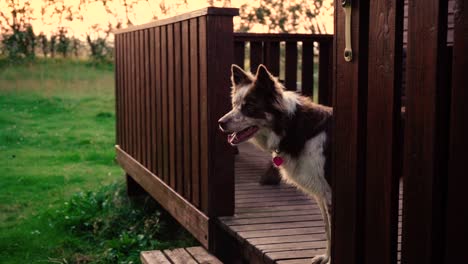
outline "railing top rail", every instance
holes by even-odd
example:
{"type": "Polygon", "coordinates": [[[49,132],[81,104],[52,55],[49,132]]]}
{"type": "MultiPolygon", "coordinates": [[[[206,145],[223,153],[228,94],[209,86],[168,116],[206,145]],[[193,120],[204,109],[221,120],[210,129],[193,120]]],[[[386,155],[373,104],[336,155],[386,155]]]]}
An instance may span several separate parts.
{"type": "Polygon", "coordinates": [[[332,41],[334,35],[328,34],[300,34],[278,33],[251,33],[236,32],[234,35],[234,41],[270,41],[274,42],[281,41],[319,41],[317,42],[324,41],[332,41]]]}
{"type": "Polygon", "coordinates": [[[239,8],[227,8],[211,7],[207,7],[201,9],[168,18],[154,21],[144,24],[140,25],[132,26],[114,31],[114,34],[119,34],[136,31],[149,28],[166,25],[186,20],[207,15],[226,16],[235,16],[239,15],[239,8]]]}

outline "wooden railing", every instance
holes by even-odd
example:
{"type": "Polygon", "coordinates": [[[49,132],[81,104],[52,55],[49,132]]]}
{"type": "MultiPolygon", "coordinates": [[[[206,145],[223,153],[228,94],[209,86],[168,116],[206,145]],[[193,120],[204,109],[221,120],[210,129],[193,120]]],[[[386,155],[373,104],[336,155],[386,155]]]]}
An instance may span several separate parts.
{"type": "Polygon", "coordinates": [[[279,34],[257,33],[234,33],[235,63],[247,69],[245,61],[248,61],[252,72],[255,72],[259,64],[265,64],[272,74],[276,76],[284,75],[284,83],[286,88],[290,90],[298,91],[305,95],[310,96],[314,96],[314,89],[318,89],[318,102],[327,105],[331,105],[332,75],[332,57],[333,35],[299,34],[279,34]],[[314,78],[315,72],[318,72],[318,87],[314,87],[315,83],[314,78]],[[298,80],[298,71],[300,74],[300,83],[298,80]],[[283,70],[281,68],[282,62],[284,58],[283,70]]]}
{"type": "Polygon", "coordinates": [[[209,218],[215,216],[232,215],[234,211],[234,169],[233,153],[217,126],[217,119],[230,108],[229,85],[230,67],[233,60],[233,26],[232,17],[238,14],[238,9],[222,8],[206,8],[194,12],[118,31],[115,36],[116,56],[117,159],[128,175],[130,184],[134,181],[148,192],[204,245],[208,247],[209,235],[209,218]]]}
{"type": "Polygon", "coordinates": [[[310,95],[314,94],[314,74],[318,69],[319,101],[326,104],[330,103],[332,52],[332,35],[280,34],[254,34],[234,33],[232,17],[238,13],[238,9],[220,8],[206,8],[194,12],[117,31],[115,37],[117,137],[117,159],[126,172],[129,193],[143,189],[150,194],[205,246],[211,248],[214,238],[212,220],[219,216],[233,215],[234,211],[234,161],[232,149],[218,128],[217,120],[230,109],[230,65],[236,62],[243,66],[246,43],[251,44],[249,65],[256,68],[261,63],[265,63],[275,75],[279,75],[282,45],[284,49],[286,85],[290,90],[297,90],[299,82],[303,94],[310,95]],[[298,81],[296,77],[301,68],[303,77],[298,81]]]}

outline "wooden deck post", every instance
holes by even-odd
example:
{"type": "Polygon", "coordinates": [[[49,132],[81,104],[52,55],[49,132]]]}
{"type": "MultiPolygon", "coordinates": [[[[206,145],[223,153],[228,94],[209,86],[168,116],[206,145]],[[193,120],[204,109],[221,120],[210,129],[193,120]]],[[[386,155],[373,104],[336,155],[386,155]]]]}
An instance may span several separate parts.
{"type": "Polygon", "coordinates": [[[341,6],[341,1],[337,1],[335,24],[336,31],[335,54],[335,89],[333,93],[334,119],[333,158],[332,162],[334,203],[332,260],[334,264],[372,263],[393,264],[397,259],[398,211],[399,148],[400,118],[400,99],[403,9],[402,1],[374,0],[370,1],[352,1],[351,37],[352,41],[353,59],[350,63],[344,60],[345,38],[345,14],[341,6]]]}
{"type": "Polygon", "coordinates": [[[414,0],[409,7],[407,62],[407,84],[406,91],[407,99],[405,129],[405,144],[403,173],[404,181],[402,259],[402,263],[443,263],[443,252],[444,244],[442,227],[444,222],[444,197],[448,147],[447,149],[449,119],[448,112],[449,87],[447,81],[447,61],[449,57],[447,53],[447,1],[441,0],[430,1],[414,0]]]}
{"type": "Polygon", "coordinates": [[[466,166],[468,163],[468,155],[465,153],[468,148],[468,104],[465,102],[468,97],[468,89],[466,89],[468,81],[468,75],[465,70],[468,69],[468,54],[467,50],[468,44],[468,5],[467,1],[461,0],[457,0],[455,7],[453,59],[451,110],[450,117],[451,121],[450,130],[449,155],[449,167],[447,183],[447,202],[445,259],[445,263],[468,263],[468,256],[465,250],[466,239],[468,236],[468,205],[466,197],[466,186],[468,186],[468,180],[466,166]]]}

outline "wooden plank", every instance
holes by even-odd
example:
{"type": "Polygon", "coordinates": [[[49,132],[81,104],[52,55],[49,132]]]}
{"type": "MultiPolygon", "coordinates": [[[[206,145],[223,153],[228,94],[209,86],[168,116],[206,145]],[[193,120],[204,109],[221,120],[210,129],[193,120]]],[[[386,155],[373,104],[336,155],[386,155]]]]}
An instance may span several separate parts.
{"type": "Polygon", "coordinates": [[[136,58],[137,54],[136,47],[136,32],[132,32],[129,36],[131,56],[130,55],[131,74],[130,78],[131,94],[131,100],[130,104],[131,110],[129,117],[131,121],[131,132],[130,136],[131,140],[131,150],[130,155],[137,158],[137,120],[136,115],[137,99],[136,101],[137,96],[136,81],[135,82],[137,72],[136,69],[136,58]]]}
{"type": "Polygon", "coordinates": [[[465,86],[468,82],[468,75],[465,73],[468,68],[468,55],[466,49],[468,46],[468,21],[468,4],[464,1],[456,1],[454,28],[454,35],[452,77],[452,87],[450,123],[450,142],[447,187],[447,205],[445,259],[445,263],[468,263],[467,255],[463,246],[468,234],[468,211],[465,194],[468,183],[468,179],[466,176],[466,164],[468,164],[467,154],[465,153],[468,148],[468,141],[466,135],[468,135],[468,104],[466,104],[466,98],[468,98],[468,91],[465,86]]]}
{"type": "Polygon", "coordinates": [[[140,81],[139,93],[140,103],[139,107],[140,117],[140,145],[141,153],[140,151],[141,159],[141,163],[145,166],[147,166],[146,159],[147,140],[146,129],[146,101],[145,94],[146,96],[145,85],[146,87],[145,78],[145,58],[148,54],[145,54],[144,35],[143,29],[142,31],[138,31],[139,45],[138,49],[139,51],[139,72],[138,70],[140,81]]]}
{"type": "Polygon", "coordinates": [[[247,225],[231,226],[227,227],[231,230],[236,232],[254,230],[260,231],[261,230],[271,230],[272,233],[275,230],[286,228],[312,227],[322,226],[323,227],[324,225],[323,221],[302,221],[298,222],[275,223],[251,224],[247,225]]]}
{"type": "MultiPolygon", "coordinates": [[[[234,60],[234,53],[233,24],[232,17],[221,16],[217,16],[206,19],[206,32],[216,32],[216,34],[206,34],[207,38],[206,48],[207,62],[207,87],[208,91],[207,98],[206,112],[207,118],[205,125],[207,129],[207,143],[209,155],[205,155],[208,159],[210,163],[202,166],[208,166],[204,169],[209,170],[207,182],[202,181],[203,185],[207,183],[209,189],[206,189],[210,216],[222,216],[234,214],[234,157],[232,147],[227,143],[225,134],[220,131],[218,126],[217,121],[221,116],[229,111],[230,107],[230,94],[226,89],[231,85],[230,78],[230,69],[231,65],[234,60]]],[[[199,35],[203,38],[203,33],[199,35]]]]}
{"type": "Polygon", "coordinates": [[[304,258],[302,259],[285,260],[282,260],[275,262],[278,264],[310,264],[312,260],[312,258],[304,258]]]}
{"type": "Polygon", "coordinates": [[[257,238],[247,239],[248,242],[254,245],[273,244],[283,243],[294,242],[302,242],[317,241],[321,241],[325,240],[325,236],[322,232],[322,234],[317,234],[299,235],[283,236],[275,237],[261,238],[257,238]]]}
{"type": "Polygon", "coordinates": [[[191,172],[192,194],[191,201],[195,206],[200,207],[200,145],[199,139],[200,135],[199,106],[199,68],[198,61],[199,63],[198,50],[198,19],[191,19],[190,22],[190,82],[190,87],[191,127],[191,172]]]}
{"type": "Polygon", "coordinates": [[[155,33],[155,29],[151,28],[149,31],[149,63],[150,67],[149,71],[150,79],[150,101],[151,109],[150,107],[151,137],[151,154],[152,152],[151,160],[151,164],[150,171],[156,174],[157,162],[157,151],[158,147],[157,142],[157,135],[159,134],[159,130],[157,128],[157,114],[156,116],[157,108],[157,95],[156,91],[157,87],[156,67],[156,46],[155,44],[156,40],[155,33]]]}
{"type": "Polygon", "coordinates": [[[140,253],[140,259],[143,264],[156,264],[154,263],[161,264],[171,264],[171,263],[167,257],[160,251],[144,251],[140,253]]]}
{"type": "Polygon", "coordinates": [[[181,29],[181,23],[175,23],[174,26],[174,43],[175,51],[174,56],[175,64],[174,62],[175,74],[175,91],[174,95],[175,99],[175,147],[175,151],[176,155],[175,160],[176,188],[177,192],[183,195],[184,180],[183,163],[184,165],[183,156],[183,114],[184,106],[183,108],[182,81],[182,57],[181,29]]]}
{"type": "Polygon", "coordinates": [[[145,77],[146,69],[145,70],[146,59],[149,54],[145,52],[146,48],[145,41],[144,29],[139,32],[140,45],[139,49],[140,53],[140,77],[141,81],[140,92],[141,103],[140,107],[141,115],[141,136],[142,134],[141,143],[141,152],[142,164],[148,168],[148,141],[149,137],[147,133],[147,129],[148,123],[146,122],[147,118],[147,106],[148,108],[147,101],[147,90],[146,75],[145,77]]]}
{"type": "Polygon", "coordinates": [[[162,59],[162,52],[161,50],[162,46],[161,33],[161,29],[158,27],[154,29],[155,33],[155,61],[156,59],[155,68],[155,74],[156,82],[155,86],[156,90],[156,127],[157,131],[156,138],[157,146],[156,150],[157,154],[157,160],[156,175],[162,178],[163,172],[163,133],[162,110],[162,66],[164,65],[162,59]]]}
{"type": "Polygon", "coordinates": [[[147,29],[143,31],[144,35],[144,68],[145,90],[145,118],[146,120],[144,126],[146,130],[145,133],[146,141],[145,139],[146,158],[145,160],[147,168],[151,171],[153,166],[152,165],[152,158],[154,154],[152,147],[152,124],[151,113],[152,115],[151,108],[151,83],[150,76],[151,78],[150,67],[150,59],[151,57],[149,47],[150,42],[149,35],[149,30],[147,29]]]}
{"type": "Polygon", "coordinates": [[[324,233],[324,228],[325,227],[322,226],[318,227],[312,227],[300,228],[284,229],[276,230],[273,232],[270,230],[254,231],[250,231],[238,232],[238,235],[245,239],[252,238],[272,237],[279,236],[298,235],[315,234],[320,233],[324,233]]]}
{"type": "Polygon", "coordinates": [[[121,57],[122,83],[122,121],[121,119],[122,125],[122,140],[121,144],[123,149],[127,149],[127,143],[126,145],[127,138],[127,134],[126,130],[127,126],[126,122],[127,110],[127,102],[126,104],[128,97],[127,92],[128,88],[127,83],[127,68],[128,64],[126,60],[129,52],[124,52],[127,50],[126,39],[126,35],[122,34],[124,35],[119,36],[121,37],[121,57]]]}
{"type": "MultiPolygon", "coordinates": [[[[312,202],[308,199],[302,200],[290,200],[273,202],[269,202],[268,205],[269,206],[282,206],[301,205],[310,205],[311,203],[312,202]]],[[[261,207],[265,205],[266,204],[261,202],[259,203],[237,204],[236,203],[236,208],[242,209],[245,208],[261,207]]]]}
{"type": "Polygon", "coordinates": [[[236,209],[236,213],[255,212],[264,212],[279,211],[283,211],[298,210],[314,208],[317,205],[308,204],[304,204],[306,205],[295,205],[275,206],[269,206],[267,205],[259,207],[255,207],[243,208],[236,209]]]}
{"type": "Polygon", "coordinates": [[[174,91],[175,93],[174,79],[175,75],[174,74],[175,65],[174,60],[174,53],[175,49],[174,44],[174,31],[172,23],[171,25],[167,25],[167,44],[168,60],[167,64],[168,72],[168,95],[167,99],[168,111],[168,137],[169,155],[168,157],[169,161],[169,165],[168,178],[170,186],[174,189],[176,188],[176,180],[175,161],[176,163],[175,146],[175,104],[174,91]]]}
{"type": "Polygon", "coordinates": [[[222,262],[212,255],[205,250],[204,248],[200,247],[188,247],[190,248],[186,248],[186,249],[198,263],[215,264],[222,264],[222,262]]]}
{"type": "Polygon", "coordinates": [[[286,41],[285,60],[285,85],[286,89],[294,91],[298,90],[297,89],[297,73],[298,57],[297,42],[288,41],[287,43],[286,41]]]}
{"type": "Polygon", "coordinates": [[[234,44],[234,63],[243,69],[244,69],[245,65],[245,42],[243,41],[235,41],[234,44]]]}
{"type": "Polygon", "coordinates": [[[191,175],[191,139],[189,131],[191,131],[191,107],[190,103],[191,93],[190,94],[191,89],[190,85],[191,77],[190,69],[191,65],[190,60],[190,44],[189,39],[190,35],[189,28],[189,21],[182,21],[182,58],[183,88],[182,92],[183,102],[183,129],[184,133],[183,144],[184,154],[183,158],[184,166],[183,174],[184,182],[184,197],[189,200],[191,199],[192,182],[191,175]]]}
{"type": "Polygon", "coordinates": [[[314,92],[314,42],[303,42],[302,51],[302,69],[301,82],[302,94],[308,96],[312,96],[314,92]]]}
{"type": "Polygon", "coordinates": [[[443,263],[443,235],[441,227],[445,210],[442,203],[443,199],[443,184],[447,167],[447,144],[445,135],[448,124],[448,115],[445,108],[448,90],[444,82],[445,58],[447,11],[447,1],[430,1],[414,0],[409,7],[409,26],[408,30],[406,106],[404,168],[403,176],[404,182],[403,230],[402,263],[443,263]]]}
{"type": "Polygon", "coordinates": [[[235,32],[234,37],[236,41],[290,41],[294,42],[303,41],[310,41],[310,42],[326,40],[330,41],[333,40],[333,35],[329,34],[311,34],[289,33],[253,33],[235,32]]]}
{"type": "Polygon", "coordinates": [[[268,41],[270,42],[265,42],[264,53],[264,58],[265,64],[270,72],[271,73],[275,76],[277,77],[279,76],[280,66],[280,43],[276,41],[268,41]]]}
{"type": "Polygon", "coordinates": [[[118,146],[116,146],[117,156],[117,160],[124,170],[129,174],[162,206],[197,239],[200,243],[206,247],[208,247],[208,237],[209,233],[208,226],[208,218],[188,201],[173,190],[165,183],[125,152],[118,146]]]}
{"type": "Polygon", "coordinates": [[[166,183],[170,184],[169,171],[169,122],[168,118],[169,116],[168,95],[168,56],[169,50],[168,45],[167,30],[167,26],[163,26],[161,29],[161,92],[161,103],[162,107],[161,112],[162,123],[161,127],[162,131],[162,151],[163,155],[162,164],[162,173],[160,176],[166,183]]]}
{"type": "Polygon", "coordinates": [[[324,254],[326,250],[322,249],[309,249],[305,250],[296,250],[286,251],[276,252],[266,253],[266,256],[272,260],[284,260],[302,258],[312,258],[317,255],[324,254]]]}
{"type": "MultiPolygon", "coordinates": [[[[353,11],[351,24],[352,46],[355,55],[351,62],[346,62],[343,57],[343,52],[345,48],[345,37],[334,38],[335,55],[334,62],[335,85],[333,99],[334,113],[332,154],[332,189],[333,193],[332,244],[332,259],[335,264],[354,264],[363,263],[363,243],[362,230],[364,226],[363,217],[363,181],[365,173],[364,155],[365,151],[365,110],[367,82],[367,64],[366,60],[368,47],[368,31],[365,25],[368,25],[368,2],[359,2],[358,9],[353,1],[353,11]]],[[[345,17],[344,10],[340,7],[335,10],[334,32],[338,36],[345,36],[345,17]]]]}
{"type": "Polygon", "coordinates": [[[121,118],[120,109],[121,101],[120,103],[121,98],[120,93],[121,89],[121,85],[120,76],[121,78],[120,68],[121,64],[119,60],[120,60],[120,35],[119,37],[115,37],[114,56],[114,81],[115,85],[114,90],[115,102],[116,127],[115,125],[116,133],[116,144],[121,144],[121,131],[120,127],[121,123],[121,118]]]}
{"type": "Polygon", "coordinates": [[[197,264],[197,263],[193,257],[183,248],[175,248],[177,249],[168,250],[164,250],[164,254],[170,259],[173,264],[197,264]]]}
{"type": "Polygon", "coordinates": [[[312,198],[304,194],[296,194],[298,195],[290,196],[277,197],[275,196],[265,197],[261,197],[242,199],[236,199],[236,204],[242,204],[261,203],[273,202],[282,201],[290,201],[305,200],[309,200],[309,202],[312,198]]]}
{"type": "Polygon", "coordinates": [[[332,98],[332,67],[333,59],[332,42],[327,42],[323,41],[325,42],[320,42],[319,58],[318,95],[318,102],[324,105],[331,106],[332,98]]]}
{"type": "Polygon", "coordinates": [[[135,126],[136,148],[135,157],[141,164],[143,156],[142,153],[143,152],[142,145],[143,145],[142,140],[143,139],[142,128],[143,124],[142,119],[142,82],[141,75],[142,77],[141,66],[141,62],[143,58],[141,51],[141,45],[142,41],[141,40],[139,31],[134,31],[135,45],[135,80],[135,98],[134,117],[136,122],[135,126]]]}
{"type": "MultiPolygon", "coordinates": [[[[365,225],[364,238],[364,263],[378,263],[387,264],[396,263],[398,215],[398,200],[400,171],[398,146],[400,129],[401,87],[402,24],[403,18],[403,1],[374,0],[370,3],[369,10],[369,29],[367,111],[367,128],[366,139],[367,151],[365,187],[365,223],[372,223],[372,225],[365,225]],[[388,19],[381,19],[383,15],[388,19]]],[[[324,63],[321,56],[320,64],[324,63]]],[[[321,54],[323,48],[321,44],[320,50],[321,54]]]]}
{"type": "Polygon", "coordinates": [[[310,242],[296,242],[286,243],[276,244],[258,245],[257,248],[262,251],[265,252],[269,252],[282,251],[291,250],[312,249],[324,249],[326,246],[326,241],[312,241],[310,242]]]}
{"type": "Polygon", "coordinates": [[[321,222],[322,218],[321,215],[303,215],[299,216],[281,216],[272,218],[270,217],[251,218],[249,219],[235,219],[237,218],[223,220],[224,223],[229,226],[242,225],[249,224],[272,223],[284,223],[288,222],[311,221],[316,221],[320,220],[321,222]]]}
{"type": "Polygon", "coordinates": [[[319,215],[321,213],[318,207],[314,208],[303,210],[281,211],[275,212],[261,212],[255,213],[257,212],[250,213],[246,213],[236,214],[235,217],[237,219],[251,218],[266,217],[288,216],[289,216],[310,215],[315,214],[319,215]]]}
{"type": "Polygon", "coordinates": [[[166,19],[159,19],[145,24],[128,27],[123,29],[116,30],[112,33],[117,34],[122,34],[126,32],[130,32],[147,28],[160,27],[166,25],[191,19],[207,15],[228,16],[230,17],[239,15],[239,8],[231,8],[209,7],[204,8],[200,9],[190,12],[170,17],[166,19]]]}
{"type": "MultiPolygon", "coordinates": [[[[211,67],[214,67],[213,61],[209,61],[208,52],[212,56],[217,54],[212,54],[207,50],[214,47],[208,47],[209,37],[211,38],[212,34],[208,34],[208,32],[217,32],[216,36],[220,33],[215,30],[207,28],[207,17],[200,17],[198,21],[199,59],[199,80],[200,87],[199,94],[199,98],[200,142],[200,205],[203,212],[210,216],[213,216],[209,211],[209,195],[213,196],[220,200],[223,197],[216,197],[215,193],[211,193],[209,186],[211,178],[209,179],[210,175],[209,168],[211,162],[210,158],[213,157],[211,152],[211,146],[209,146],[209,137],[212,135],[209,130],[211,129],[210,122],[212,121],[208,113],[210,112],[209,105],[214,102],[208,101],[211,92],[211,88],[221,83],[207,82],[216,77],[211,75],[211,67]]],[[[215,57],[215,62],[224,61],[217,59],[219,56],[215,57]]],[[[210,21],[217,18],[213,17],[210,17],[210,21]]],[[[213,120],[214,124],[218,120],[213,120]]],[[[220,98],[216,98],[217,101],[220,98]]],[[[216,157],[219,159],[222,157],[216,157]]],[[[219,177],[220,175],[215,176],[219,177]]]]}
{"type": "Polygon", "coordinates": [[[126,48],[127,49],[125,62],[126,62],[125,68],[126,74],[125,72],[126,78],[126,87],[125,91],[126,95],[126,114],[125,112],[126,126],[125,130],[126,138],[126,142],[125,147],[127,152],[131,154],[131,142],[134,140],[131,137],[131,128],[132,130],[130,114],[131,115],[132,92],[131,85],[132,85],[131,65],[131,56],[132,52],[131,51],[130,34],[125,34],[125,38],[126,48]]]}
{"type": "Polygon", "coordinates": [[[262,63],[263,63],[263,43],[261,42],[255,41],[251,41],[250,44],[250,71],[255,74],[259,65],[262,63]]]}

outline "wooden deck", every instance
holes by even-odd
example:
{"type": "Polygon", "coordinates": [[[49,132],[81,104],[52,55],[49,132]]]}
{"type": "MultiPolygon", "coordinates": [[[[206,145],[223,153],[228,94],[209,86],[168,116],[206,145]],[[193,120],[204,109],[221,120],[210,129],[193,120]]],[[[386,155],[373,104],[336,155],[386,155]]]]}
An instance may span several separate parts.
{"type": "MultiPolygon", "coordinates": [[[[259,179],[269,166],[270,156],[258,150],[249,144],[239,146],[239,153],[236,157],[235,170],[236,181],[235,188],[235,215],[231,217],[220,217],[220,226],[237,242],[244,259],[251,263],[269,263],[290,264],[309,263],[315,255],[324,253],[326,245],[323,221],[319,209],[314,200],[305,195],[294,187],[284,183],[277,186],[262,186],[258,184],[259,179]]],[[[401,239],[401,228],[399,228],[399,238],[398,251],[400,251],[401,239]]],[[[401,208],[399,218],[401,224],[401,208]]],[[[398,252],[398,262],[401,257],[398,252]]]]}

